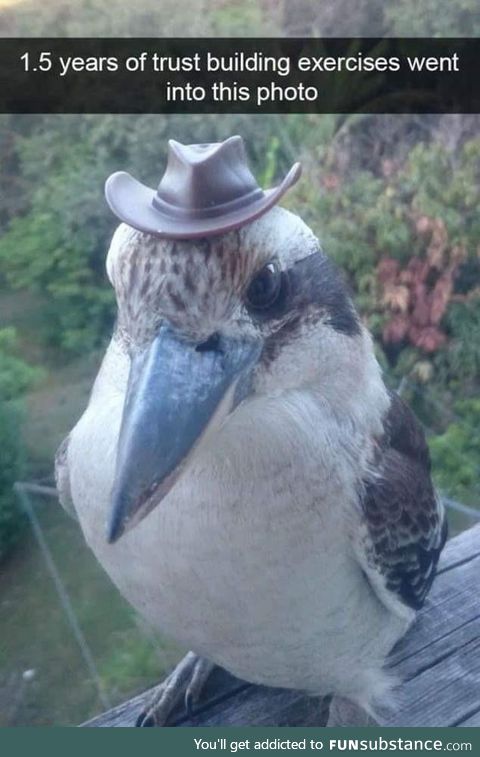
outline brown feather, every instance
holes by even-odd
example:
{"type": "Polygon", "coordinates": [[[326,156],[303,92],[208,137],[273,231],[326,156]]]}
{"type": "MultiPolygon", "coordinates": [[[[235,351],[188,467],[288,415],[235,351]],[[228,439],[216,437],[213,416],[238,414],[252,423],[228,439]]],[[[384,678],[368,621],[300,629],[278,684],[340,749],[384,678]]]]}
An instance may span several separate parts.
{"type": "Polygon", "coordinates": [[[433,581],[439,556],[447,536],[447,524],[443,507],[435,493],[430,474],[430,460],[428,448],[422,428],[412,412],[399,396],[392,392],[390,406],[385,422],[385,434],[380,443],[375,473],[365,482],[365,489],[362,503],[369,536],[367,547],[368,561],[381,575],[386,589],[392,592],[405,604],[414,609],[418,609],[422,606],[433,581]]]}

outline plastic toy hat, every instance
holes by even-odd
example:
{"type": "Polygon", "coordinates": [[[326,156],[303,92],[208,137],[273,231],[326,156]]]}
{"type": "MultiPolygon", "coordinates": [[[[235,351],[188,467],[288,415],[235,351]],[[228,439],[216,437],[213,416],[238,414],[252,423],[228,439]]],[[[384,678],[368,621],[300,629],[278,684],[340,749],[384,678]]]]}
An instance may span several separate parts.
{"type": "Polygon", "coordinates": [[[220,234],[239,227],[255,219],[273,207],[283,195],[300,177],[301,167],[299,163],[295,163],[278,187],[265,190],[259,187],[248,166],[243,140],[240,136],[233,136],[221,143],[184,145],[173,140],[169,140],[167,167],[156,191],[146,186],[125,172],[116,172],[108,178],[105,188],[106,199],[113,212],[120,220],[137,229],[163,238],[188,239],[220,234]]]}

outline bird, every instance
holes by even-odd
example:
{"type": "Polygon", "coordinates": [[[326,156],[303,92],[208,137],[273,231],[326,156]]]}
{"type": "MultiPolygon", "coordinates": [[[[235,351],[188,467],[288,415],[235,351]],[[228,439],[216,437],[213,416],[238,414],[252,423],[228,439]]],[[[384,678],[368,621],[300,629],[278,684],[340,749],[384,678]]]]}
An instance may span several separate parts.
{"type": "Polygon", "coordinates": [[[191,651],[158,689],[137,722],[139,726],[164,725],[178,702],[197,703],[207,678],[216,664],[247,682],[293,689],[350,703],[372,718],[396,682],[385,666],[389,652],[409,628],[427,596],[447,534],[445,511],[432,483],[428,447],[420,424],[400,396],[386,387],[370,333],[357,312],[344,277],[324,251],[316,235],[299,216],[278,205],[279,198],[299,177],[296,165],[277,190],[260,190],[248,169],[240,136],[219,143],[184,145],[170,141],[168,166],[156,193],[121,171],[107,182],[107,201],[122,222],[114,232],[107,257],[107,274],[117,298],[117,320],[86,409],[56,454],[56,475],[61,503],[75,512],[88,545],[123,596],[152,625],[191,651]]]}

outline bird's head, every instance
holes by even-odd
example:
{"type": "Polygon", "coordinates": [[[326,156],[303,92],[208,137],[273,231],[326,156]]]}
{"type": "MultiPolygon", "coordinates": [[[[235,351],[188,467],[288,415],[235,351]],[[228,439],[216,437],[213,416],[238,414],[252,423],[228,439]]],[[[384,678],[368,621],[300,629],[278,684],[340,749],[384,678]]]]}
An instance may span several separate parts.
{"type": "Polygon", "coordinates": [[[121,224],[114,235],[107,261],[108,275],[116,291],[118,306],[118,333],[130,355],[130,369],[119,439],[108,536],[111,543],[160,503],[190,463],[200,445],[243,403],[262,396],[273,397],[304,389],[341,397],[355,391],[364,342],[359,321],[342,279],[323,252],[313,232],[296,216],[277,206],[257,220],[224,235],[183,241],[160,239],[121,224]]]}

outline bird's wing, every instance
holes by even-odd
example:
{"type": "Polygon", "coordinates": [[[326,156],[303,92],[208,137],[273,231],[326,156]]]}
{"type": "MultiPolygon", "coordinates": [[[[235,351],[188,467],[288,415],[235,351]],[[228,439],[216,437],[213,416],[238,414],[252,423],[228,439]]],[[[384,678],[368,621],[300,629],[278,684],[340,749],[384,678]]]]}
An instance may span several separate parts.
{"type": "Polygon", "coordinates": [[[370,583],[384,604],[403,615],[408,607],[416,611],[422,606],[433,581],[439,556],[447,537],[447,523],[443,506],[436,494],[431,480],[429,451],[422,428],[412,412],[396,393],[392,393],[389,411],[385,421],[385,435],[379,444],[377,458],[364,485],[362,504],[364,531],[357,552],[370,583]]]}
{"type": "Polygon", "coordinates": [[[68,434],[60,445],[55,456],[55,478],[59,501],[68,514],[77,519],[77,516],[71,495],[70,484],[70,480],[68,464],[68,446],[70,437],[68,434]]]}

